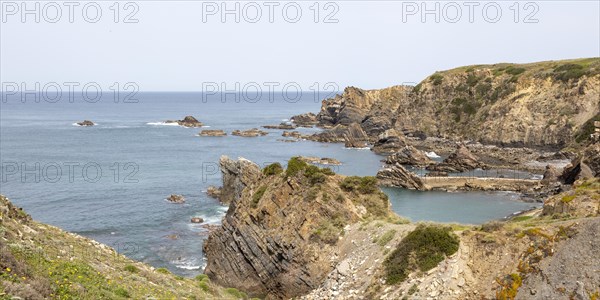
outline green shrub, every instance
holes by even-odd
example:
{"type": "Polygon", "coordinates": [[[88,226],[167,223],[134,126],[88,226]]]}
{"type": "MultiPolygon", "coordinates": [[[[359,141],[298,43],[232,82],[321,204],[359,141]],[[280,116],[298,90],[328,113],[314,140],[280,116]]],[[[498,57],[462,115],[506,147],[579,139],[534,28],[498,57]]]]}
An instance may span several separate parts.
{"type": "Polygon", "coordinates": [[[348,176],[340,183],[340,187],[344,190],[350,192],[357,191],[363,194],[369,194],[374,193],[378,191],[378,186],[376,177],[370,176],[360,177],[358,176],[348,176]]]}
{"type": "Polygon", "coordinates": [[[466,82],[470,87],[474,87],[479,82],[480,78],[477,76],[473,74],[469,74],[467,77],[466,82]]]}
{"type": "Polygon", "coordinates": [[[300,159],[299,157],[292,157],[288,162],[287,168],[286,171],[286,176],[288,177],[292,177],[308,167],[308,164],[300,159]]]}
{"type": "Polygon", "coordinates": [[[119,296],[122,297],[126,298],[130,298],[130,295],[128,291],[123,288],[118,288],[114,290],[114,294],[119,296]]]}
{"type": "Polygon", "coordinates": [[[492,86],[491,84],[487,83],[483,83],[476,86],[476,92],[479,96],[483,96],[485,95],[491,90],[492,86]]]}
{"type": "Polygon", "coordinates": [[[264,194],[267,189],[267,186],[261,186],[256,190],[252,196],[252,206],[255,207],[257,206],[260,200],[264,194]]]}
{"type": "Polygon", "coordinates": [[[417,94],[419,94],[422,86],[422,84],[420,83],[418,84],[413,88],[413,92],[417,94]]]}
{"type": "Polygon", "coordinates": [[[526,71],[526,69],[517,67],[518,68],[516,68],[512,66],[508,66],[505,71],[506,73],[515,76],[513,75],[517,75],[521,74],[526,71]]]}
{"type": "Polygon", "coordinates": [[[418,286],[415,284],[414,283],[408,291],[408,294],[411,295],[416,294],[414,293],[418,292],[418,286]]]}
{"type": "Polygon", "coordinates": [[[434,74],[430,76],[430,81],[432,81],[433,85],[441,85],[443,81],[443,76],[440,74],[434,74]]]}
{"type": "Polygon", "coordinates": [[[392,229],[382,235],[376,242],[379,246],[383,247],[387,245],[394,237],[396,233],[396,230],[392,229]]]}
{"type": "Polygon", "coordinates": [[[311,165],[306,168],[305,172],[305,176],[309,179],[310,184],[313,185],[320,183],[322,183],[326,181],[326,174],[322,173],[319,167],[312,165],[311,165]]]}
{"type": "Polygon", "coordinates": [[[312,241],[322,242],[328,244],[333,245],[337,242],[342,231],[343,225],[343,218],[340,222],[339,218],[337,221],[333,222],[327,221],[327,220],[320,223],[311,236],[312,241]]]}
{"type": "Polygon", "coordinates": [[[451,232],[451,228],[432,225],[425,225],[421,224],[404,238],[390,255],[385,259],[384,264],[386,275],[386,281],[389,285],[404,281],[409,274],[417,268],[421,271],[425,272],[435,267],[447,256],[451,255],[458,251],[459,243],[458,237],[451,232]]]}
{"type": "Polygon", "coordinates": [[[208,275],[204,274],[200,274],[196,276],[195,279],[195,280],[200,281],[202,281],[208,279],[208,275]]]}
{"type": "Polygon", "coordinates": [[[566,82],[570,80],[577,79],[583,76],[588,74],[588,70],[584,66],[577,64],[566,64],[558,67],[554,69],[554,75],[556,79],[566,82]]]}
{"type": "Polygon", "coordinates": [[[132,273],[138,273],[139,271],[139,270],[136,266],[132,265],[127,265],[124,267],[124,271],[125,270],[132,273]]]}
{"type": "Polygon", "coordinates": [[[227,293],[237,298],[238,299],[247,299],[248,297],[246,293],[242,292],[235,288],[227,288],[225,289],[226,293],[227,293]]]}
{"type": "Polygon", "coordinates": [[[282,168],[281,164],[276,162],[265,167],[262,171],[263,174],[267,176],[270,176],[279,174],[283,172],[283,168],[282,168]]]}
{"type": "Polygon", "coordinates": [[[158,268],[157,267],[156,272],[164,274],[170,274],[170,271],[168,269],[164,268],[158,268]]]}

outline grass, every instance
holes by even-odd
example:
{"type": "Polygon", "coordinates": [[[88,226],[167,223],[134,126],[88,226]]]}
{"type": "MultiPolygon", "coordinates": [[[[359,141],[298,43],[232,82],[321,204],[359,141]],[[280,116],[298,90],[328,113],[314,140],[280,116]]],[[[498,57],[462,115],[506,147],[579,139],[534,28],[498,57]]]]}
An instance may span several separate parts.
{"type": "Polygon", "coordinates": [[[248,298],[247,294],[235,288],[226,288],[225,291],[227,293],[232,296],[233,296],[238,299],[248,299],[248,298]]]}
{"type": "Polygon", "coordinates": [[[139,271],[139,270],[136,266],[132,265],[126,265],[124,268],[124,270],[132,273],[138,273],[139,271]]]}
{"type": "Polygon", "coordinates": [[[280,163],[274,163],[265,167],[262,171],[263,174],[267,176],[270,176],[277,175],[283,172],[283,169],[280,163]]]}
{"type": "Polygon", "coordinates": [[[512,217],[511,221],[516,222],[521,222],[529,220],[533,218],[533,216],[517,216],[513,218],[512,217]]]}
{"type": "Polygon", "coordinates": [[[344,190],[348,192],[358,192],[362,194],[368,194],[376,192],[379,188],[377,184],[377,179],[372,176],[358,177],[360,176],[350,176],[345,178],[340,184],[340,187],[344,190]]]}
{"type": "Polygon", "coordinates": [[[387,245],[395,236],[396,234],[396,230],[392,229],[384,233],[379,239],[375,241],[379,246],[383,247],[387,245]]]}
{"type": "Polygon", "coordinates": [[[168,269],[164,268],[157,268],[155,271],[162,274],[169,274],[171,273],[168,269]]]}
{"type": "Polygon", "coordinates": [[[434,225],[430,225],[420,224],[416,229],[403,238],[396,248],[384,261],[385,275],[387,284],[395,284],[404,281],[411,272],[418,270],[425,272],[437,266],[446,257],[455,253],[458,251],[459,243],[458,237],[451,232],[451,228],[434,225]]]}
{"type": "Polygon", "coordinates": [[[252,196],[252,206],[256,208],[260,200],[264,194],[267,189],[267,186],[261,186],[256,190],[252,196]]]}

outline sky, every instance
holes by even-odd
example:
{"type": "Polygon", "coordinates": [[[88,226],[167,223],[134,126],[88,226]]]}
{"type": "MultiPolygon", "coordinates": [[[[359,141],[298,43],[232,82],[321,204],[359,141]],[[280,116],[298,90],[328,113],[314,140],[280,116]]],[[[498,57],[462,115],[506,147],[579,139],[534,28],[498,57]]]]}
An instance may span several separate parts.
{"type": "Polygon", "coordinates": [[[345,1],[318,2],[310,1],[205,2],[178,1],[86,2],[28,2],[26,7],[21,7],[21,2],[2,1],[0,16],[0,74],[3,90],[7,82],[34,89],[36,84],[77,82],[80,87],[93,81],[107,90],[116,83],[121,87],[132,82],[142,91],[205,91],[216,86],[220,89],[241,89],[257,85],[280,90],[290,83],[304,90],[326,90],[333,87],[355,86],[367,89],[381,88],[399,84],[415,84],[434,72],[465,65],[507,62],[521,63],[538,61],[600,56],[600,1],[547,1],[457,2],[345,1]],[[28,14],[22,14],[26,9],[33,10],[28,14]]]}

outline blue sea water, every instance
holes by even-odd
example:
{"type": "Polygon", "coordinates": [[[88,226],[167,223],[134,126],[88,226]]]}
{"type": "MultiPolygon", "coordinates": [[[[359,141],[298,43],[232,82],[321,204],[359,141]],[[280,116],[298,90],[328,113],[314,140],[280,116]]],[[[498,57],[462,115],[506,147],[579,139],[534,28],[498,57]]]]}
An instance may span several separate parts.
{"type": "MultiPolygon", "coordinates": [[[[263,165],[273,162],[285,163],[291,156],[299,155],[337,158],[344,164],[334,170],[345,175],[375,175],[382,164],[381,157],[368,150],[345,149],[343,144],[328,144],[303,141],[292,143],[282,142],[281,130],[268,130],[268,136],[249,138],[233,136],[221,137],[198,137],[199,128],[186,128],[161,124],[166,120],[180,119],[187,115],[193,115],[206,125],[206,129],[221,129],[227,132],[283,122],[293,115],[310,111],[318,112],[321,102],[310,93],[293,103],[277,96],[272,103],[266,99],[253,103],[229,100],[224,103],[214,98],[204,102],[200,93],[139,93],[137,103],[116,103],[107,98],[91,104],[77,97],[72,103],[63,99],[56,103],[28,101],[24,104],[14,98],[0,104],[0,158],[2,165],[0,192],[25,209],[36,219],[111,245],[132,258],[146,262],[156,267],[165,267],[178,274],[190,276],[200,273],[204,265],[201,245],[208,232],[200,225],[190,223],[190,218],[196,216],[217,225],[227,209],[204,193],[209,185],[220,185],[219,156],[244,157],[263,165]],[[187,202],[181,205],[173,204],[164,199],[171,194],[183,194],[187,202]],[[95,121],[98,126],[82,127],[73,124],[85,119],[95,121]]],[[[386,189],[396,212],[414,220],[450,221],[468,223],[478,223],[503,217],[513,212],[529,208],[531,204],[520,202],[507,193],[468,193],[412,192],[399,189],[386,189]]],[[[299,128],[303,133],[318,132],[316,128],[299,128]]]]}

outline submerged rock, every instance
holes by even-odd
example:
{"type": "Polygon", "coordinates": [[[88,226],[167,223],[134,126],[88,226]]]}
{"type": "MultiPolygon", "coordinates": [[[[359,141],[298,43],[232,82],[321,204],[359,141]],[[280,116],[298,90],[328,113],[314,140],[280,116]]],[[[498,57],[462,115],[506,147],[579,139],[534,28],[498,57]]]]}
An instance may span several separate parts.
{"type": "Polygon", "coordinates": [[[253,128],[248,130],[243,131],[239,130],[234,130],[232,133],[232,135],[245,137],[252,137],[263,136],[268,134],[268,132],[262,131],[257,128],[253,128]]]}
{"type": "Polygon", "coordinates": [[[211,136],[215,137],[226,136],[227,134],[222,130],[202,130],[199,134],[199,136],[211,136]]]}
{"type": "Polygon", "coordinates": [[[185,198],[181,195],[175,194],[171,194],[167,199],[168,201],[173,203],[180,204],[185,203],[185,198]]]}
{"type": "Polygon", "coordinates": [[[92,126],[96,125],[95,123],[89,120],[84,120],[84,121],[76,123],[77,125],[82,126],[92,126]]]}
{"type": "Polygon", "coordinates": [[[203,223],[204,221],[204,219],[199,217],[192,217],[191,219],[191,223],[203,223]]]}

